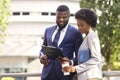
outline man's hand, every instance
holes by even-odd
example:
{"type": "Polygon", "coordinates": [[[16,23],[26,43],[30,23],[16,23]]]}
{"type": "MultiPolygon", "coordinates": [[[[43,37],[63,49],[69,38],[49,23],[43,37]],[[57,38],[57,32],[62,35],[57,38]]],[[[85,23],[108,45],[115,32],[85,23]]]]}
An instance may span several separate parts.
{"type": "Polygon", "coordinates": [[[66,57],[58,57],[57,59],[60,63],[69,62],[70,65],[71,63],[71,61],[66,57]]]}
{"type": "Polygon", "coordinates": [[[45,66],[49,65],[48,64],[48,59],[46,55],[44,55],[40,58],[40,62],[45,66]]]}

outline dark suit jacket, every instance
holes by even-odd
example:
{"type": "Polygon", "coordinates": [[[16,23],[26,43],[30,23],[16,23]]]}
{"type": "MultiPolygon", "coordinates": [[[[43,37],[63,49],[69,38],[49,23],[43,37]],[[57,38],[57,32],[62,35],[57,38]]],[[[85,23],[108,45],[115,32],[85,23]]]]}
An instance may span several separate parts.
{"type": "MultiPolygon", "coordinates": [[[[67,57],[72,60],[73,60],[75,66],[77,64],[77,60],[76,57],[74,59],[73,56],[74,51],[76,56],[78,55],[77,54],[79,47],[82,42],[83,38],[82,40],[82,36],[79,31],[70,25],[69,24],[65,35],[63,40],[59,46],[61,49],[62,47],[62,51],[65,57],[67,57]]],[[[65,79],[62,77],[64,77],[62,72],[61,69],[61,65],[58,61],[54,60],[49,60],[49,64],[48,66],[44,66],[42,72],[42,76],[40,77],[45,78],[46,78],[51,70],[52,69],[54,69],[54,71],[58,77],[60,77],[61,80],[65,79]]],[[[52,46],[52,36],[54,32],[55,28],[56,30],[56,25],[51,27],[50,27],[46,29],[44,36],[44,38],[43,45],[50,46],[52,46]]]]}

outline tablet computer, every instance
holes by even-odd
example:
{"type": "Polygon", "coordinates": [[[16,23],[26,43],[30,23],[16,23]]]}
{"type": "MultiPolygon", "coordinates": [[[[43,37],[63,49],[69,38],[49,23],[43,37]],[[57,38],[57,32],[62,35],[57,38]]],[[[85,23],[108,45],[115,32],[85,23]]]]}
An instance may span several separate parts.
{"type": "Polygon", "coordinates": [[[57,48],[52,46],[48,46],[42,45],[42,50],[45,55],[50,59],[55,59],[59,57],[60,55],[60,57],[64,57],[62,51],[62,49],[61,48],[57,48]]]}

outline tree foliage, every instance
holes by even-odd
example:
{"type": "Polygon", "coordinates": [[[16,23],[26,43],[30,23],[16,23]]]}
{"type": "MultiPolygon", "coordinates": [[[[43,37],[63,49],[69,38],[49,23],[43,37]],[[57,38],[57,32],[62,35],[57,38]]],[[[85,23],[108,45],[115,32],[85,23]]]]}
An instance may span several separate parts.
{"type": "Polygon", "coordinates": [[[101,43],[101,50],[104,57],[106,61],[107,65],[107,69],[120,69],[120,65],[117,65],[117,68],[115,64],[117,61],[119,64],[120,60],[120,0],[80,0],[80,7],[83,8],[89,8],[93,10],[97,13],[98,17],[98,21],[97,28],[101,43]]]}
{"type": "Polygon", "coordinates": [[[0,44],[4,42],[5,33],[6,27],[8,24],[8,19],[10,15],[9,4],[10,3],[9,0],[0,0],[0,44]]]}

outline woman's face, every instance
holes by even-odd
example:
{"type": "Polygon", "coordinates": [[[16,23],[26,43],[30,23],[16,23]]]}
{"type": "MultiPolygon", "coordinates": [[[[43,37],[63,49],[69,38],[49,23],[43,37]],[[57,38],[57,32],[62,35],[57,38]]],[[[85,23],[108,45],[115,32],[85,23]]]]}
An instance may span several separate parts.
{"type": "Polygon", "coordinates": [[[84,32],[87,36],[88,32],[89,34],[90,26],[85,20],[81,19],[77,19],[77,24],[78,28],[82,35],[84,32]]]}

